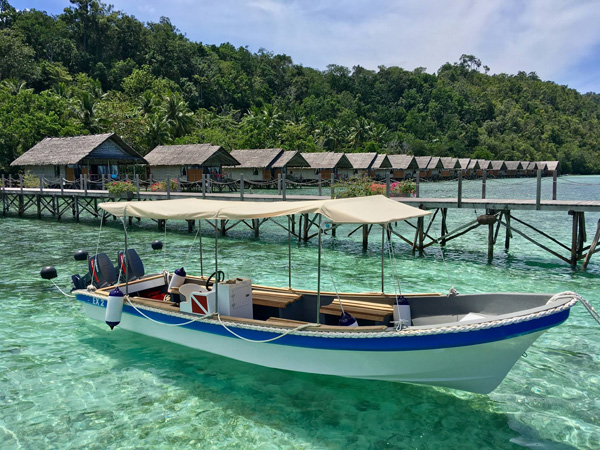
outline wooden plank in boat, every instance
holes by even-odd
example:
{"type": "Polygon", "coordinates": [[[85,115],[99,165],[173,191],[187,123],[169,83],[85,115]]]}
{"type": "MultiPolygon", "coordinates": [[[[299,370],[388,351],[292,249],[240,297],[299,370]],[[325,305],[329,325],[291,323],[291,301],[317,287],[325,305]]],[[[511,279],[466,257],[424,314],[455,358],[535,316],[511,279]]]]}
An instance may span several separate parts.
{"type": "Polygon", "coordinates": [[[252,298],[253,304],[257,305],[266,306],[277,308],[286,308],[290,304],[300,299],[301,295],[292,293],[278,292],[273,292],[258,290],[253,289],[252,294],[252,298]]]}
{"type": "MultiPolygon", "coordinates": [[[[393,307],[394,306],[380,303],[375,303],[345,299],[341,299],[345,311],[357,318],[362,319],[380,322],[385,321],[385,319],[393,314],[393,307]]],[[[324,314],[333,315],[341,315],[342,311],[338,300],[335,300],[329,305],[321,307],[320,312],[324,314]]]]}

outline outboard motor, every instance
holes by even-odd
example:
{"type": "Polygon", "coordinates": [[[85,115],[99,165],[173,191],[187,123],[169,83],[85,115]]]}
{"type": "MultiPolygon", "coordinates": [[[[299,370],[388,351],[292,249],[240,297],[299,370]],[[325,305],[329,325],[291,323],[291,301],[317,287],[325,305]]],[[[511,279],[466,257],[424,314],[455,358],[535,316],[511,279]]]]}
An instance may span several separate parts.
{"type": "Polygon", "coordinates": [[[119,251],[117,257],[117,263],[119,268],[121,272],[121,280],[122,282],[126,280],[133,281],[141,278],[145,275],[143,263],[139,255],[135,249],[129,249],[127,252],[127,258],[124,257],[124,251],[119,251]],[[124,258],[128,263],[125,264],[124,258]]]}
{"type": "Polygon", "coordinates": [[[108,298],[105,316],[105,321],[108,326],[113,330],[115,326],[119,324],[121,320],[124,299],[124,295],[122,291],[117,287],[111,291],[108,298]]]}
{"type": "Polygon", "coordinates": [[[92,282],[95,287],[100,288],[106,287],[117,283],[118,279],[118,275],[109,257],[104,253],[99,253],[96,255],[91,257],[88,264],[92,282]]]}

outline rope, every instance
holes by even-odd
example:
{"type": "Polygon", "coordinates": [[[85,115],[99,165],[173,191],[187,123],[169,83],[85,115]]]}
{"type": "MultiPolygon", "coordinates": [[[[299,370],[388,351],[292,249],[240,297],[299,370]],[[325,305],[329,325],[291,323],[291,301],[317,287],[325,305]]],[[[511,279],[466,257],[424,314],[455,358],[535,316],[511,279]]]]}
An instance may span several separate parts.
{"type": "Polygon", "coordinates": [[[103,220],[100,220],[100,227],[99,229],[97,243],[95,255],[98,255],[99,246],[100,242],[101,231],[102,231],[103,220]]]}
{"type": "Polygon", "coordinates": [[[594,308],[591,303],[575,292],[568,291],[555,295],[546,303],[550,303],[559,300],[564,297],[568,296],[573,297],[581,302],[581,303],[585,308],[594,320],[600,325],[600,315],[594,308]]]}
{"type": "Polygon", "coordinates": [[[193,241],[189,248],[189,249],[186,256],[184,260],[183,267],[185,267],[188,259],[190,255],[192,248],[194,245],[198,236],[200,229],[200,227],[198,227],[198,228],[193,241]]]}
{"type": "Polygon", "coordinates": [[[51,280],[51,281],[58,291],[64,295],[64,296],[68,297],[75,298],[76,296],[65,293],[54,281],[55,280],[51,280]]]}
{"type": "Polygon", "coordinates": [[[338,292],[337,287],[330,268],[329,267],[328,271],[333,284],[336,295],[339,302],[342,313],[342,315],[345,315],[345,311],[343,307],[343,305],[338,292]]]}
{"type": "Polygon", "coordinates": [[[214,316],[214,313],[190,319],[189,321],[177,324],[171,324],[155,320],[150,317],[144,313],[137,307],[132,303],[129,296],[126,296],[127,301],[131,307],[137,311],[141,315],[147,319],[155,323],[166,326],[182,326],[214,316]]]}
{"type": "MultiPolygon", "coordinates": [[[[220,314],[217,313],[218,320],[221,325],[230,333],[236,337],[247,342],[258,343],[266,343],[274,341],[279,339],[293,332],[300,331],[306,328],[311,327],[318,326],[318,324],[306,323],[308,324],[303,324],[295,328],[286,331],[280,335],[273,338],[268,339],[264,340],[255,340],[249,339],[239,335],[225,325],[221,319],[220,314]]],[[[264,326],[260,328],[265,328],[264,326]]]]}

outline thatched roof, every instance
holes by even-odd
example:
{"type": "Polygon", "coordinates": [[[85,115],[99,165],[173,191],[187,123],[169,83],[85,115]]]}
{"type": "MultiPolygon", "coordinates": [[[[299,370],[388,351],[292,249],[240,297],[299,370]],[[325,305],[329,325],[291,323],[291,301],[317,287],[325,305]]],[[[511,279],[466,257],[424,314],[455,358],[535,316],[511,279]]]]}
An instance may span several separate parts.
{"type": "Polygon", "coordinates": [[[458,161],[461,169],[473,169],[472,165],[472,161],[475,161],[468,158],[459,158],[458,161]]]}
{"type": "Polygon", "coordinates": [[[483,159],[479,159],[475,160],[479,166],[480,169],[485,170],[490,170],[491,168],[491,161],[490,161],[483,159]]]}
{"type": "Polygon", "coordinates": [[[542,169],[544,169],[543,165],[545,165],[547,170],[552,172],[555,171],[559,170],[560,166],[560,165],[559,161],[541,161],[536,163],[538,164],[538,169],[544,170],[542,169]]]}
{"type": "Polygon", "coordinates": [[[499,160],[493,160],[495,161],[491,161],[491,170],[507,170],[507,165],[506,167],[505,161],[499,160]]]}
{"type": "Polygon", "coordinates": [[[393,169],[400,170],[417,169],[418,167],[415,157],[411,155],[401,154],[395,154],[393,155],[387,155],[393,169]]]}
{"type": "Polygon", "coordinates": [[[522,170],[523,166],[521,162],[522,161],[505,161],[505,163],[507,170],[511,170],[515,171],[518,170],[522,170]]]}
{"type": "Polygon", "coordinates": [[[346,156],[351,163],[354,169],[366,170],[371,169],[373,163],[377,156],[377,153],[373,152],[368,153],[345,153],[346,156]]]}
{"type": "Polygon", "coordinates": [[[323,169],[346,168],[352,168],[352,165],[348,159],[343,153],[327,152],[319,152],[317,153],[301,153],[305,160],[309,163],[311,168],[316,169],[323,169]]]}
{"type": "Polygon", "coordinates": [[[271,149],[255,149],[233,150],[230,155],[241,163],[235,168],[270,168],[273,163],[284,151],[280,148],[275,148],[271,149]]]}
{"type": "Polygon", "coordinates": [[[461,168],[461,164],[459,162],[458,158],[447,157],[444,157],[440,158],[442,165],[444,169],[459,169],[461,168]]]}
{"type": "Polygon", "coordinates": [[[176,145],[158,146],[145,156],[150,166],[181,166],[188,165],[215,166],[228,166],[237,165],[240,163],[220,146],[209,144],[190,144],[186,145],[176,145]]]}
{"type": "Polygon", "coordinates": [[[59,165],[72,165],[80,163],[83,159],[92,160],[104,160],[108,159],[124,163],[141,164],[147,163],[142,157],[119,137],[113,133],[56,138],[57,137],[48,137],[42,140],[29,150],[12,162],[10,166],[36,166],[59,165]],[[112,152],[110,158],[103,157],[101,153],[91,154],[108,140],[112,141],[122,152],[118,155],[112,152]]]}
{"type": "Polygon", "coordinates": [[[443,167],[442,162],[440,157],[431,157],[431,158],[427,166],[428,171],[429,170],[436,169],[442,169],[443,167]]]}
{"type": "Polygon", "coordinates": [[[416,158],[415,156],[415,160],[419,169],[422,170],[426,170],[431,160],[431,156],[417,156],[416,158]]]}
{"type": "Polygon", "coordinates": [[[273,163],[271,166],[272,168],[295,167],[310,167],[309,164],[299,151],[284,151],[273,163]]]}
{"type": "Polygon", "coordinates": [[[389,161],[388,155],[382,154],[378,154],[373,163],[371,168],[374,169],[388,169],[392,167],[390,160],[389,161]]]}

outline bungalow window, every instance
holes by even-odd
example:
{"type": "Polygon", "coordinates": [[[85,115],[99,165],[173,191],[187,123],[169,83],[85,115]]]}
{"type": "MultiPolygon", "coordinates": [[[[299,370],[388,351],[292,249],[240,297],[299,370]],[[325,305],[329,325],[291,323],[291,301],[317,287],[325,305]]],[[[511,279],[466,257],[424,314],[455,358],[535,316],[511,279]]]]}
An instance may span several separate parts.
{"type": "Polygon", "coordinates": [[[315,171],[315,175],[321,174],[320,173],[320,169],[316,169],[315,171]]]}
{"type": "Polygon", "coordinates": [[[54,168],[54,173],[55,177],[60,177],[60,167],[59,165],[55,165],[54,168]]]}
{"type": "Polygon", "coordinates": [[[260,173],[258,173],[258,168],[254,168],[253,171],[253,175],[256,176],[260,173]]]}

